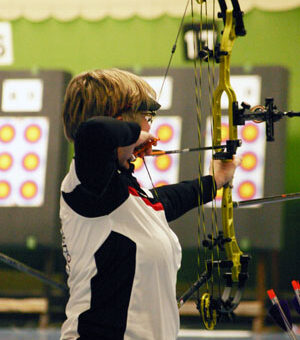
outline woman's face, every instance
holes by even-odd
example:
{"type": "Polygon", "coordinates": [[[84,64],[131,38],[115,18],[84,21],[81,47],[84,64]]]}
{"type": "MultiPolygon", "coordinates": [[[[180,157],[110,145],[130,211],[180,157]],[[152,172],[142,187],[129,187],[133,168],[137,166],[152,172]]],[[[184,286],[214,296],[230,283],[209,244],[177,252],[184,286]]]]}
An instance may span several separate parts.
{"type": "Polygon", "coordinates": [[[139,123],[141,127],[142,130],[148,132],[149,132],[153,118],[153,116],[151,114],[147,113],[142,113],[141,116],[142,114],[141,121],[139,123]]]}
{"type": "Polygon", "coordinates": [[[117,119],[125,121],[130,121],[138,123],[143,131],[149,132],[155,113],[149,112],[137,112],[133,114],[131,113],[125,113],[117,117],[117,119]]]}

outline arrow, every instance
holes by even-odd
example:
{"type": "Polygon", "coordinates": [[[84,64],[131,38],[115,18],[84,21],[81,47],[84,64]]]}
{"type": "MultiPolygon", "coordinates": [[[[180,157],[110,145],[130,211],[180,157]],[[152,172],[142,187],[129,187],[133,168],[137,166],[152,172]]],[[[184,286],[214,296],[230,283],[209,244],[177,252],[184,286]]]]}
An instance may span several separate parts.
{"type": "Polygon", "coordinates": [[[281,300],[280,303],[273,289],[269,289],[267,293],[272,303],[272,307],[270,308],[269,312],[273,319],[282,329],[288,333],[289,337],[293,340],[297,340],[296,336],[292,329],[292,323],[290,314],[287,303],[286,302],[281,300]]]}
{"type": "Polygon", "coordinates": [[[67,286],[65,285],[52,280],[45,275],[41,272],[26,265],[2,253],[0,253],[0,261],[1,261],[10,266],[13,267],[18,270],[28,274],[53,287],[62,291],[67,292],[68,290],[67,286]]]}
{"type": "Polygon", "coordinates": [[[295,294],[295,296],[293,300],[293,304],[298,314],[300,314],[300,286],[299,281],[292,280],[292,284],[295,294]]]}
{"type": "Polygon", "coordinates": [[[290,200],[300,199],[300,192],[295,193],[285,194],[278,195],[255,199],[242,201],[233,202],[233,207],[236,208],[242,207],[245,206],[249,206],[259,204],[263,204],[274,203],[283,201],[290,200]]]}
{"type": "Polygon", "coordinates": [[[226,145],[219,145],[203,147],[186,148],[182,149],[174,150],[152,150],[151,154],[146,156],[157,156],[169,154],[184,153],[197,151],[214,150],[222,150],[226,149],[228,153],[232,155],[236,153],[236,149],[242,145],[242,140],[238,139],[234,139],[236,140],[228,140],[226,141],[226,145]]]}
{"type": "Polygon", "coordinates": [[[203,147],[187,148],[175,150],[153,150],[151,154],[146,156],[157,156],[169,154],[185,153],[189,152],[200,151],[208,150],[221,149],[225,149],[226,147],[226,145],[222,145],[218,146],[213,146],[203,147]]]}

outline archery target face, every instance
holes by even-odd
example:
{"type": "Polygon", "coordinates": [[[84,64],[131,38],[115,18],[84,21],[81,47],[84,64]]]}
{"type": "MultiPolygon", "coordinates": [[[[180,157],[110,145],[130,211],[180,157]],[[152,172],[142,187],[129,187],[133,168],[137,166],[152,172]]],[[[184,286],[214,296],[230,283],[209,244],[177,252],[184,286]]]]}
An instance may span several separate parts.
{"type": "MultiPolygon", "coordinates": [[[[151,132],[161,140],[152,149],[165,150],[174,150],[180,148],[181,141],[182,119],[178,116],[159,116],[154,119],[151,129],[151,132]]],[[[145,161],[155,187],[168,184],[172,184],[178,182],[179,176],[179,164],[180,158],[179,154],[172,154],[170,155],[166,155],[151,157],[145,157],[145,161]]],[[[138,157],[134,163],[135,167],[135,176],[142,187],[147,188],[152,188],[152,184],[142,159],[138,157]]]]}
{"type": "Polygon", "coordinates": [[[49,120],[45,117],[0,117],[0,206],[38,207],[42,205],[44,201],[45,182],[48,141],[49,127],[49,120]]]}
{"type": "MultiPolygon", "coordinates": [[[[264,191],[264,180],[265,162],[266,148],[265,123],[258,124],[253,122],[249,122],[242,126],[238,126],[238,138],[242,140],[242,146],[238,148],[237,153],[242,159],[241,165],[237,168],[234,176],[232,194],[233,201],[240,201],[253,199],[263,197],[264,191]]],[[[221,131],[222,139],[222,144],[226,144],[226,140],[229,136],[228,117],[223,116],[221,121],[222,127],[221,131]]],[[[211,123],[209,117],[206,122],[206,135],[205,146],[211,146],[211,123]]],[[[205,154],[205,168],[208,169],[212,155],[212,151],[207,151],[205,154]]],[[[220,206],[222,195],[222,188],[217,193],[217,205],[220,206]]]]}

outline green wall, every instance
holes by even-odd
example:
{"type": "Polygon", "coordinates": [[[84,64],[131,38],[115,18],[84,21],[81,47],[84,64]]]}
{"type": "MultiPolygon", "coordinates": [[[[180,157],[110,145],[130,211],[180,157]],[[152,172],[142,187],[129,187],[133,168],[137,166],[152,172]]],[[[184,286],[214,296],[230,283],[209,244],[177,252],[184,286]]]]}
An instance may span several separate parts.
{"type": "MultiPolygon", "coordinates": [[[[13,32],[15,62],[12,66],[4,68],[29,69],[35,70],[44,68],[51,69],[64,69],[74,74],[88,69],[97,68],[120,67],[134,67],[138,70],[143,67],[166,67],[179,25],[180,19],[164,16],[154,20],[144,20],[136,17],[128,20],[119,21],[108,18],[95,22],[90,22],[79,19],[69,22],[61,22],[51,19],[36,23],[21,19],[12,22],[13,32]]],[[[245,15],[245,23],[247,31],[246,37],[237,39],[231,61],[233,66],[243,66],[248,69],[255,65],[279,65],[284,66],[290,71],[290,87],[288,91],[288,109],[300,110],[300,97],[298,89],[300,85],[300,69],[299,65],[300,41],[300,8],[292,11],[282,12],[264,12],[255,10],[245,15]]],[[[300,190],[300,182],[297,177],[300,161],[300,133],[299,135],[300,120],[290,119],[288,123],[288,141],[286,153],[287,163],[286,190],[290,192],[300,190]]],[[[191,62],[186,62],[183,57],[182,39],[179,39],[177,50],[174,56],[172,66],[176,67],[191,66],[191,62]]]]}
{"type": "MultiPolygon", "coordinates": [[[[115,67],[134,67],[137,71],[144,67],[166,67],[179,25],[181,19],[164,16],[154,20],[145,20],[135,17],[127,20],[119,21],[109,18],[94,22],[90,22],[79,19],[69,22],[61,22],[51,19],[36,23],[21,19],[12,21],[15,61],[13,65],[1,69],[32,69],[33,73],[40,69],[61,69],[69,71],[74,74],[89,69],[115,67]]],[[[245,24],[247,31],[247,36],[237,40],[232,57],[232,66],[242,66],[250,70],[252,66],[271,65],[280,65],[286,67],[290,73],[290,86],[288,90],[288,108],[283,108],[300,112],[300,67],[299,63],[300,47],[300,8],[285,12],[266,12],[255,10],[245,15],[245,24]]],[[[295,255],[291,261],[291,253],[297,254],[300,229],[300,217],[299,200],[285,204],[285,217],[283,234],[284,246],[281,252],[281,264],[286,274],[287,279],[296,277],[300,262],[300,256],[295,255]]],[[[300,161],[300,119],[293,118],[288,121],[286,152],[286,167],[285,184],[286,192],[300,191],[299,169],[300,161]]],[[[180,37],[172,65],[176,67],[193,66],[190,62],[184,61],[182,41],[180,37]]]]}

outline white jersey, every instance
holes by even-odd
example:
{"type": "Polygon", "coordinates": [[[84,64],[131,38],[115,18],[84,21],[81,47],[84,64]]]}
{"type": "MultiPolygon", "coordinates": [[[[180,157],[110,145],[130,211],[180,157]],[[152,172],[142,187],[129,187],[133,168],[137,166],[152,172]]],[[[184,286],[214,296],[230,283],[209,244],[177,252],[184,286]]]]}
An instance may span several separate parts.
{"type": "MultiPolygon", "coordinates": [[[[75,159],[71,164],[70,171],[63,181],[61,189],[62,193],[60,214],[62,225],[63,251],[67,262],[68,282],[70,296],[66,308],[67,318],[62,327],[61,340],[89,339],[98,340],[176,340],[179,327],[179,315],[176,300],[176,278],[181,260],[181,248],[177,238],[167,223],[198,204],[198,184],[197,180],[157,189],[159,200],[151,191],[140,188],[136,180],[132,175],[133,166],[128,170],[118,168],[113,150],[118,146],[128,145],[137,139],[139,128],[136,124],[120,122],[106,118],[98,118],[83,124],[75,142],[75,159]],[[89,156],[90,148],[86,145],[95,145],[95,139],[99,138],[103,148],[103,138],[109,138],[110,131],[117,131],[116,145],[109,144],[101,150],[102,156],[95,154],[95,148],[89,156]],[[101,136],[89,138],[97,127],[101,132],[101,136]],[[100,162],[104,158],[103,164],[90,164],[94,160],[100,162]],[[109,162],[108,149],[110,148],[112,166],[109,162]],[[109,131],[106,136],[103,131],[109,131]]],[[[212,184],[211,176],[203,177],[204,190],[211,191],[204,200],[211,198],[212,184]]]]}

